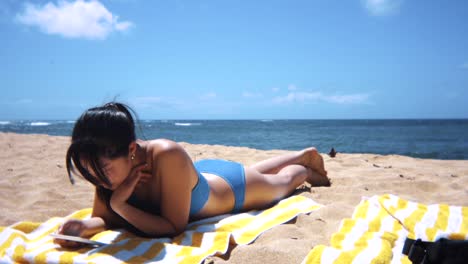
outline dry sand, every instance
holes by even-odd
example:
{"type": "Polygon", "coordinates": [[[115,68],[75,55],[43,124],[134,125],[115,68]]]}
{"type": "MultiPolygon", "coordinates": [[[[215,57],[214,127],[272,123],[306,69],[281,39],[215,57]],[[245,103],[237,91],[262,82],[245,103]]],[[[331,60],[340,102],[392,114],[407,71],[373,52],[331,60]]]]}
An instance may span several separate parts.
{"type": "MultiPolygon", "coordinates": [[[[329,245],[330,236],[338,229],[341,219],[351,217],[354,208],[362,197],[389,193],[411,200],[428,204],[435,203],[468,206],[468,161],[419,159],[397,155],[349,154],[339,153],[334,159],[324,154],[325,164],[333,183],[331,187],[304,188],[296,191],[326,206],[310,215],[301,215],[294,220],[264,233],[252,245],[233,247],[229,253],[223,256],[209,258],[205,263],[300,263],[313,246],[320,244],[329,245]]],[[[64,157],[70,138],[42,135],[25,135],[6,133],[0,133],[0,226],[5,226],[20,221],[43,221],[54,216],[65,216],[76,210],[92,206],[93,188],[89,183],[79,180],[73,187],[69,182],[64,164],[64,157]]],[[[264,151],[240,147],[232,147],[181,143],[194,160],[205,158],[222,158],[238,161],[247,165],[286,152],[282,150],[264,151]]]]}

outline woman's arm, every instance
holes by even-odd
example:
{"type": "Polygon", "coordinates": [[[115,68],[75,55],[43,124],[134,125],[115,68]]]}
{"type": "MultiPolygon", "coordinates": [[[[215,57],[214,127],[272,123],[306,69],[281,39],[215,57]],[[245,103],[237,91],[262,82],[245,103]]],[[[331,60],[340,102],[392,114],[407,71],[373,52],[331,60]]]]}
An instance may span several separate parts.
{"type": "Polygon", "coordinates": [[[92,217],[92,218],[84,220],[83,221],[85,229],[84,229],[80,235],[80,237],[90,237],[96,234],[105,230],[105,223],[103,219],[99,217],[92,217]]]}
{"type": "Polygon", "coordinates": [[[148,213],[133,206],[127,203],[125,203],[115,206],[113,206],[113,210],[134,226],[136,228],[147,235],[152,236],[158,237],[163,236],[170,236],[176,233],[174,226],[166,219],[160,216],[155,215],[148,213]]]}
{"type": "Polygon", "coordinates": [[[164,141],[153,153],[153,175],[159,175],[159,189],[154,183],[150,183],[153,190],[160,190],[161,194],[160,206],[161,212],[159,216],[145,212],[127,203],[129,190],[133,190],[138,180],[137,173],[129,176],[126,180],[118,189],[122,188],[122,190],[116,190],[111,199],[111,206],[113,210],[135,227],[146,234],[153,236],[172,236],[178,234],[184,230],[188,222],[189,218],[192,179],[197,176],[190,158],[183,148],[174,142],[168,141],[164,141]]]}
{"type": "Polygon", "coordinates": [[[95,220],[91,223],[89,225],[87,232],[94,234],[107,229],[124,227],[128,224],[122,219],[108,207],[105,201],[104,202],[95,190],[94,200],[92,214],[91,219],[96,218],[102,219],[101,221],[95,220]]]}
{"type": "MultiPolygon", "coordinates": [[[[100,199],[95,192],[95,195],[94,203],[92,217],[88,219],[83,220],[77,219],[69,219],[58,228],[58,234],[83,237],[90,237],[106,229],[106,223],[104,219],[107,219],[107,223],[116,222],[111,220],[114,218],[104,204],[100,199]]],[[[72,248],[77,248],[84,245],[82,243],[67,240],[59,239],[57,238],[53,241],[63,247],[72,248]]]]}

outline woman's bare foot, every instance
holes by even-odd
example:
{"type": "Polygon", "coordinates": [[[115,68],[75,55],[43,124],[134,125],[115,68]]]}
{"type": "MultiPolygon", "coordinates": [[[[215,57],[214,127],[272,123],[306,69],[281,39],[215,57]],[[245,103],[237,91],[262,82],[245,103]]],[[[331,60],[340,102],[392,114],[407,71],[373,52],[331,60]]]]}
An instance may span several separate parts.
{"type": "Polygon", "coordinates": [[[309,168],[307,168],[308,177],[306,181],[314,187],[319,186],[331,186],[331,184],[330,179],[326,176],[324,176],[313,170],[309,168]]]}
{"type": "Polygon", "coordinates": [[[302,159],[301,164],[302,165],[313,170],[319,174],[326,178],[327,174],[327,171],[325,170],[323,158],[322,157],[315,148],[311,147],[313,148],[309,148],[302,150],[302,154],[301,159],[302,159]]]}

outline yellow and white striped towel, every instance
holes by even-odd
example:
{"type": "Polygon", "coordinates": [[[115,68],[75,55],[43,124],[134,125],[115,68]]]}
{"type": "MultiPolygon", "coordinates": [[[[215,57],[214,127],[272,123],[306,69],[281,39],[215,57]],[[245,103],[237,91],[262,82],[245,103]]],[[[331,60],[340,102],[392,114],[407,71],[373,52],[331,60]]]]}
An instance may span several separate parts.
{"type": "Polygon", "coordinates": [[[434,241],[442,237],[454,239],[468,239],[468,207],[452,206],[441,204],[426,205],[401,199],[395,195],[374,196],[370,198],[364,198],[356,208],[351,219],[343,219],[338,232],[332,235],[329,247],[323,245],[315,246],[302,262],[304,263],[412,263],[402,252],[403,247],[406,237],[414,239],[420,238],[424,241],[434,241]]]}
{"type": "MultiPolygon", "coordinates": [[[[165,238],[153,239],[141,238],[123,230],[109,230],[97,234],[91,239],[112,244],[95,248],[85,248],[74,251],[64,250],[53,243],[50,234],[56,231],[66,218],[53,218],[43,223],[20,222],[9,227],[0,227],[0,263],[126,263],[153,263],[157,262],[180,263],[201,263],[206,257],[218,254],[225,254],[228,248],[230,241],[239,245],[249,244],[265,231],[290,220],[300,214],[306,214],[323,207],[312,200],[303,196],[293,196],[281,201],[276,205],[268,209],[232,215],[225,215],[206,219],[191,223],[185,232],[173,239],[165,238]]],[[[74,218],[85,219],[90,217],[91,209],[83,209],[69,216],[74,218]]]]}

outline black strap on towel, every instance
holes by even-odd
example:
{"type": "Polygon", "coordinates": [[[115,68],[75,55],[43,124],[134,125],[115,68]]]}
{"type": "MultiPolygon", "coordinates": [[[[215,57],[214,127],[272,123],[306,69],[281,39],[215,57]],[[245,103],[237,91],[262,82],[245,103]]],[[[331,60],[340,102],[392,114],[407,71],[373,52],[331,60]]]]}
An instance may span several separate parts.
{"type": "Polygon", "coordinates": [[[415,264],[451,264],[468,263],[468,240],[451,240],[442,238],[434,242],[423,242],[421,239],[415,240],[407,238],[403,248],[403,254],[407,255],[410,260],[415,264]]]}

